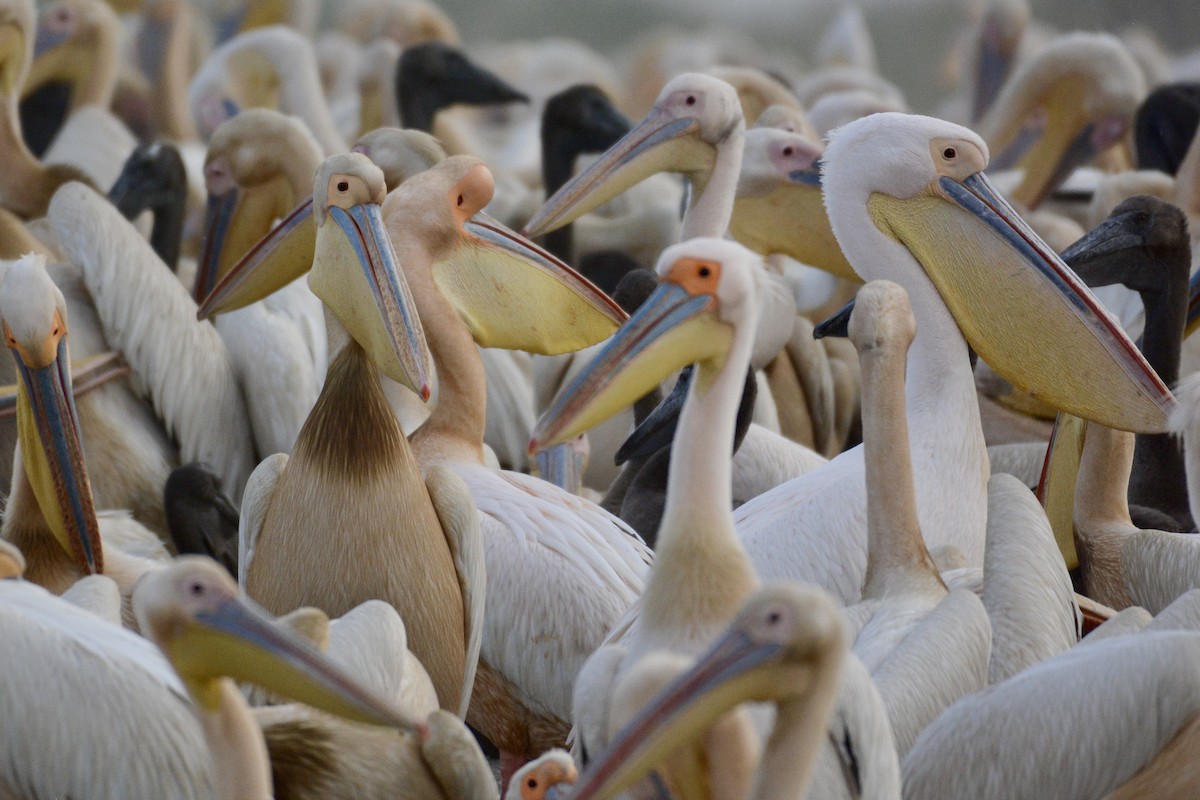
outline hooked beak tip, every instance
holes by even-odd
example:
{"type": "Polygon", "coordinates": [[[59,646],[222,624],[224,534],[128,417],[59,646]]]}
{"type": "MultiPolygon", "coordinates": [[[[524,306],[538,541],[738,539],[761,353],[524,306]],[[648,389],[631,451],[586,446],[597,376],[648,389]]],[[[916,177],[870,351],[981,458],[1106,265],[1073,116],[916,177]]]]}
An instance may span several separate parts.
{"type": "Polygon", "coordinates": [[[531,438],[528,444],[527,449],[527,453],[530,455],[535,455],[539,450],[539,442],[537,438],[531,438]]]}
{"type": "Polygon", "coordinates": [[[420,390],[420,394],[422,401],[426,402],[430,399],[431,395],[431,389],[428,383],[426,382],[422,384],[420,390]]]}

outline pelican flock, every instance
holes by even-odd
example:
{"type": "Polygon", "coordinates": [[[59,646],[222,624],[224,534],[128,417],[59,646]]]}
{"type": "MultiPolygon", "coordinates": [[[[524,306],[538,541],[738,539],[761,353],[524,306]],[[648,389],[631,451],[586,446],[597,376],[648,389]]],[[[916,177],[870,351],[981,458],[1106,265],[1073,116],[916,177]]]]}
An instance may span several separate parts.
{"type": "Polygon", "coordinates": [[[792,10],[776,26],[830,23],[813,47],[778,51],[738,24],[643,32],[616,50],[531,29],[517,41],[485,40],[432,0],[167,0],[0,0],[0,326],[4,339],[0,418],[0,800],[262,797],[563,800],[591,798],[1196,798],[1200,781],[1200,389],[1200,314],[1200,51],[1174,52],[1135,16],[1113,32],[1054,30],[1023,0],[963,1],[958,35],[900,70],[887,59],[884,9],[792,10]]]}

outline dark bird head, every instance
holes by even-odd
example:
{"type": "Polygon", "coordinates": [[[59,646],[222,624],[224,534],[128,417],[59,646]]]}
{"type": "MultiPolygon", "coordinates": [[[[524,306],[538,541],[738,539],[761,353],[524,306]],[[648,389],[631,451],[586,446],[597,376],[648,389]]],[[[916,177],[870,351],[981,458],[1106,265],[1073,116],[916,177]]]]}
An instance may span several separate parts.
{"type": "Polygon", "coordinates": [[[126,161],[121,173],[109,192],[108,197],[123,215],[131,220],[146,209],[158,209],[167,205],[184,202],[187,189],[187,176],[183,161],[178,149],[168,143],[141,144],[134,149],[126,161]]]}
{"type": "Polygon", "coordinates": [[[168,526],[171,538],[179,554],[195,554],[211,556],[236,577],[238,564],[238,537],[239,515],[233,504],[221,491],[219,477],[202,463],[194,462],[175,469],[169,475],[164,488],[164,502],[168,526]]]}
{"type": "Polygon", "coordinates": [[[1139,169],[1152,169],[1175,175],[1195,136],[1200,120],[1200,82],[1178,82],[1158,87],[1143,100],[1135,115],[1134,132],[1137,165],[1139,169]]]}
{"type": "Polygon", "coordinates": [[[561,141],[568,146],[573,157],[583,153],[603,152],[613,145],[631,129],[631,123],[613,105],[606,94],[592,84],[578,84],[565,89],[547,100],[542,116],[541,136],[544,145],[549,142],[561,141]]]}
{"type": "MultiPolygon", "coordinates": [[[[666,447],[671,446],[678,424],[678,420],[687,396],[694,371],[694,364],[682,369],[671,393],[635,429],[617,451],[614,461],[619,466],[632,459],[645,458],[666,447]]],[[[753,368],[749,368],[736,419],[733,452],[737,451],[751,425],[757,394],[757,381],[753,368]]]]}
{"type": "Polygon", "coordinates": [[[180,250],[188,186],[186,170],[180,153],[173,145],[166,143],[141,144],[130,154],[121,173],[107,195],[123,216],[131,220],[147,208],[154,212],[154,225],[150,238],[151,245],[160,258],[172,269],[176,268],[180,250]]]}
{"type": "Polygon", "coordinates": [[[1190,264],[1190,243],[1185,215],[1175,206],[1148,195],[1139,195],[1127,199],[1114,208],[1109,217],[1062,253],[1062,258],[1089,286],[1096,287],[1119,283],[1141,294],[1154,293],[1174,288],[1181,295],[1185,290],[1190,264]]]}
{"type": "Polygon", "coordinates": [[[528,97],[492,73],[471,62],[461,51],[440,41],[430,41],[405,50],[398,61],[396,77],[398,103],[404,126],[431,132],[434,115],[440,110],[456,104],[487,105],[529,101],[528,97]]]}

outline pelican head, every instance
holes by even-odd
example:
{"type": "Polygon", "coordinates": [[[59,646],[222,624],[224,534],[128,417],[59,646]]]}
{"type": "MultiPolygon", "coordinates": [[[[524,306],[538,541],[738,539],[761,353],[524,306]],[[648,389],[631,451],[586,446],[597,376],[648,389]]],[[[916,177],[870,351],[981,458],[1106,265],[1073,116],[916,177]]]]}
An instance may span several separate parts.
{"type": "Polygon", "coordinates": [[[559,800],[565,797],[558,789],[562,784],[573,785],[578,779],[578,772],[570,755],[562,749],[554,748],[527,764],[513,774],[505,800],[559,800]]]}
{"type": "Polygon", "coordinates": [[[364,154],[383,170],[386,184],[391,189],[395,189],[411,177],[446,159],[447,155],[439,141],[432,135],[418,130],[384,127],[363,134],[354,144],[351,150],[364,154]]]}
{"type": "Polygon", "coordinates": [[[744,126],[738,94],[730,85],[716,78],[698,73],[684,73],[666,84],[648,115],[589,167],[559,189],[529,222],[522,233],[533,238],[570,223],[648,177],[659,172],[681,172],[703,183],[715,164],[718,145],[744,126]]]}
{"type": "Polygon", "coordinates": [[[399,244],[400,257],[412,281],[425,279],[412,273],[427,265],[437,289],[447,298],[480,346],[523,350],[541,354],[554,354],[577,350],[607,338],[625,319],[624,312],[595,286],[548,252],[481,212],[492,198],[495,186],[493,176],[481,160],[468,156],[453,156],[410,179],[388,196],[383,212],[389,228],[406,232],[399,244]]]}
{"type": "Polygon", "coordinates": [[[698,363],[702,368],[692,391],[705,392],[712,373],[724,362],[734,342],[736,328],[752,330],[757,318],[758,290],[755,267],[762,258],[735,242],[700,237],[672,246],[663,252],[657,266],[659,286],[556,400],[539,421],[530,444],[531,453],[569,439],[595,426],[642,396],[671,373],[689,364],[698,363]]]}
{"type": "Polygon", "coordinates": [[[396,727],[425,736],[425,725],[363,688],[302,637],[283,626],[245,598],[240,597],[235,581],[211,559],[199,556],[181,556],[169,566],[144,576],[135,589],[132,603],[141,628],[166,655],[199,705],[212,712],[220,701],[216,683],[224,677],[251,682],[273,692],[354,721],[396,727]]]}
{"type": "Polygon", "coordinates": [[[301,228],[307,235],[294,240],[298,245],[307,240],[309,248],[290,251],[283,260],[293,268],[273,289],[281,288],[306,270],[312,259],[311,183],[313,174],[321,160],[321,148],[298,120],[268,109],[250,109],[229,120],[215,131],[209,145],[204,171],[208,198],[203,245],[193,293],[198,304],[208,297],[238,262],[269,231],[276,218],[288,229],[301,228]]]}
{"type": "Polygon", "coordinates": [[[1175,402],[1173,396],[1089,290],[995,190],[982,172],[988,166],[988,149],[980,137],[966,128],[928,117],[885,112],[853,122],[834,132],[824,158],[824,193],[830,221],[845,254],[863,279],[892,279],[906,287],[919,317],[933,286],[970,345],[1005,379],[1056,407],[1115,428],[1147,432],[1161,431],[1175,402]]]}
{"type": "Polygon", "coordinates": [[[12,351],[19,375],[17,394],[17,421],[22,465],[41,510],[57,542],[89,573],[102,572],[103,564],[97,520],[81,442],[79,424],[72,391],[68,345],[68,319],[65,299],[46,271],[44,256],[29,254],[10,264],[0,286],[0,316],[6,343],[12,351]]]}
{"type": "Polygon", "coordinates": [[[797,584],[779,584],[765,587],[748,600],[727,631],[685,673],[677,677],[612,738],[607,749],[590,764],[573,796],[574,800],[593,800],[611,797],[650,772],[676,750],[701,738],[716,720],[739,703],[750,701],[783,701],[813,696],[809,723],[818,736],[824,733],[825,721],[832,708],[837,682],[847,647],[847,637],[839,611],[828,594],[816,588],[797,584]]]}
{"type": "Polygon", "coordinates": [[[313,182],[313,215],[317,230],[314,260],[309,275],[309,286],[388,377],[413,389],[425,400],[430,396],[431,359],[412,295],[396,261],[390,238],[382,222],[381,208],[386,192],[382,170],[359,152],[331,156],[319,167],[313,182]]]}
{"type": "Polygon", "coordinates": [[[109,4],[95,0],[58,0],[42,7],[38,18],[33,62],[22,89],[22,95],[26,97],[50,81],[65,80],[75,83],[102,68],[107,77],[111,72],[109,91],[115,88],[117,76],[117,60],[121,31],[119,17],[109,4]],[[97,64],[97,54],[112,54],[111,63],[97,64]]]}
{"type": "Polygon", "coordinates": [[[1145,92],[1144,80],[1135,60],[1118,40],[1111,35],[1077,32],[1060,37],[1015,73],[978,126],[997,155],[995,169],[1017,167],[1025,171],[1021,183],[1012,198],[1033,209],[1076,168],[1123,139],[1145,92]]]}
{"type": "Polygon", "coordinates": [[[859,278],[845,258],[829,225],[823,204],[819,162],[823,149],[804,135],[773,127],[755,127],[746,132],[741,169],[730,224],[730,233],[734,238],[754,251],[765,255],[781,253],[857,283],[859,278]]]}

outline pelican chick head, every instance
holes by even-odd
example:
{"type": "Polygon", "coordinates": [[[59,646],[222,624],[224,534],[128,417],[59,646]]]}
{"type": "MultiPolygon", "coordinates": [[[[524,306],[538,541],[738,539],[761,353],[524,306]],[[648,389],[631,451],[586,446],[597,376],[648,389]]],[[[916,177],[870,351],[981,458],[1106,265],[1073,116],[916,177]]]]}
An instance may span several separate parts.
{"type": "Polygon", "coordinates": [[[858,292],[855,299],[855,312],[851,314],[848,327],[849,337],[860,354],[888,347],[901,353],[906,353],[916,333],[916,321],[909,304],[907,291],[892,281],[880,280],[867,283],[858,292]]]}

